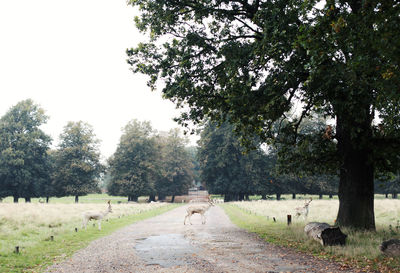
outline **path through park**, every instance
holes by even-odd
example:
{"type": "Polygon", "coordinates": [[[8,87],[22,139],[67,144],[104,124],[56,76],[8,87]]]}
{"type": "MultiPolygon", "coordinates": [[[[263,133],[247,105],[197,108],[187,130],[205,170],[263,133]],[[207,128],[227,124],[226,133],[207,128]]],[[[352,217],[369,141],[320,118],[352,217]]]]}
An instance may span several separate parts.
{"type": "Polygon", "coordinates": [[[234,226],[220,207],[212,207],[206,214],[207,220],[206,224],[202,226],[200,215],[191,216],[193,225],[183,225],[186,206],[181,206],[162,215],[133,224],[110,235],[92,242],[88,247],[74,254],[72,258],[48,268],[46,272],[160,272],[282,272],[358,272],[347,268],[343,268],[339,265],[316,259],[311,256],[268,244],[256,236],[234,226]]]}

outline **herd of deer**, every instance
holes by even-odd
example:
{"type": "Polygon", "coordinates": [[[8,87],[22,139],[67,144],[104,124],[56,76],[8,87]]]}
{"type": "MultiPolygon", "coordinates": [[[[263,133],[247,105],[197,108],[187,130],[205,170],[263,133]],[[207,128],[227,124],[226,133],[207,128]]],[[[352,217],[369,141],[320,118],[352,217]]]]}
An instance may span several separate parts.
{"type": "MultiPolygon", "coordinates": [[[[201,215],[202,224],[205,224],[206,222],[205,214],[210,207],[215,205],[214,203],[209,197],[207,203],[195,204],[191,205],[186,209],[187,213],[184,219],[184,225],[186,225],[186,220],[189,219],[189,222],[192,226],[191,220],[191,216],[196,213],[201,215]]],[[[110,213],[112,213],[112,209],[110,201],[108,201],[108,209],[105,211],[98,211],[94,212],[90,211],[83,213],[82,228],[86,229],[87,223],[91,220],[98,220],[98,229],[101,230],[101,221],[110,213]]],[[[306,219],[309,212],[309,206],[312,200],[310,197],[310,201],[305,201],[304,207],[295,207],[295,216],[297,217],[302,216],[306,219]]]]}

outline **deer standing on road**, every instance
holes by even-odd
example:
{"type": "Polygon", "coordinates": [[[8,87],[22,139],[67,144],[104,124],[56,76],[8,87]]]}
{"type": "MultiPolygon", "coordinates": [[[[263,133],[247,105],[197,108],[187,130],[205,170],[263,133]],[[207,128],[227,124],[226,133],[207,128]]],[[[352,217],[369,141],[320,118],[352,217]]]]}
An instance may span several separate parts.
{"type": "Polygon", "coordinates": [[[196,213],[199,213],[201,216],[202,220],[202,224],[205,224],[206,221],[204,213],[212,206],[214,206],[213,202],[209,200],[207,204],[202,204],[192,205],[187,208],[187,215],[185,216],[184,223],[185,226],[187,218],[189,218],[189,222],[192,226],[191,220],[191,216],[196,213]]]}

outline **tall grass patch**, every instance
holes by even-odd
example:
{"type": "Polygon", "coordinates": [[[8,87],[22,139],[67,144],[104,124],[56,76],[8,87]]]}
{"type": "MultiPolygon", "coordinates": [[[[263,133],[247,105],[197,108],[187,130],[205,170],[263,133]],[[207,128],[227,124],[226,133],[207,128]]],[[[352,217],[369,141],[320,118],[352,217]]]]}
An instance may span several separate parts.
{"type": "Polygon", "coordinates": [[[97,221],[90,221],[87,230],[81,230],[82,222],[82,213],[86,211],[104,211],[108,208],[106,203],[84,204],[59,204],[21,203],[17,204],[11,203],[0,203],[0,272],[38,272],[43,267],[50,264],[55,260],[63,259],[79,249],[88,245],[90,241],[106,235],[119,228],[139,220],[154,216],[176,207],[167,203],[137,204],[112,204],[113,213],[108,214],[102,222],[102,230],[98,231],[97,221]],[[15,253],[15,246],[19,246],[20,254],[15,253]],[[95,227],[91,223],[96,223],[95,227]]]}
{"type": "MultiPolygon", "coordinates": [[[[110,196],[107,194],[90,194],[79,197],[79,203],[106,203],[109,199],[113,203],[127,203],[128,201],[126,196],[110,196]]],[[[75,203],[75,196],[66,196],[64,197],[52,197],[49,199],[49,203],[53,203],[70,204],[75,203]]],[[[31,198],[31,203],[38,203],[46,201],[44,198],[31,198]]],[[[3,203],[13,203],[13,197],[7,197],[2,200],[3,203]]],[[[144,202],[148,202],[145,200],[149,197],[142,196],[138,198],[138,203],[144,202]]],[[[25,199],[20,197],[18,200],[19,203],[24,203],[25,199]]]]}
{"type": "Polygon", "coordinates": [[[363,232],[346,229],[341,229],[347,236],[346,246],[337,246],[323,247],[317,242],[307,237],[304,232],[304,227],[307,222],[325,222],[334,226],[339,204],[338,200],[313,200],[310,205],[309,213],[307,218],[294,216],[296,207],[303,206],[305,200],[269,201],[243,202],[234,202],[225,204],[222,206],[230,217],[233,222],[240,227],[256,233],[267,241],[276,244],[294,248],[323,258],[330,259],[361,268],[377,270],[381,272],[399,272],[400,264],[400,258],[392,258],[383,256],[379,249],[380,244],[385,240],[392,238],[400,238],[400,200],[392,199],[380,199],[375,201],[376,232],[363,232]],[[288,227],[287,220],[287,215],[292,215],[292,224],[288,227]]]}

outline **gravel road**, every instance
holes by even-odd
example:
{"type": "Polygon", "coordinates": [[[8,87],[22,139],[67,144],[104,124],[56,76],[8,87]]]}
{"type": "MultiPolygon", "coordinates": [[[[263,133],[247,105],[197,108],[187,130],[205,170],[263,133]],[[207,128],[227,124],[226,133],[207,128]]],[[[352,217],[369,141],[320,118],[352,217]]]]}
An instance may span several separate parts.
{"type": "Polygon", "coordinates": [[[159,216],[133,224],[110,235],[92,242],[88,247],[77,252],[69,259],[61,263],[49,267],[46,272],[152,272],[262,272],[266,273],[281,272],[358,272],[347,268],[342,268],[338,264],[328,263],[308,255],[298,253],[292,250],[271,245],[256,236],[238,228],[232,223],[222,209],[217,206],[213,207],[206,213],[207,221],[205,225],[201,225],[201,219],[199,215],[192,216],[192,225],[183,225],[186,206],[182,206],[159,216]]]}

